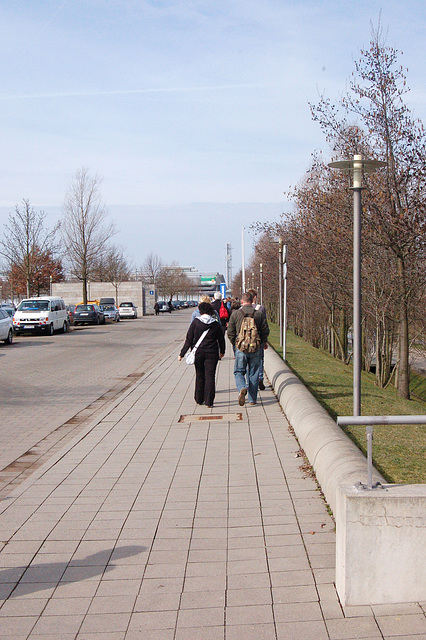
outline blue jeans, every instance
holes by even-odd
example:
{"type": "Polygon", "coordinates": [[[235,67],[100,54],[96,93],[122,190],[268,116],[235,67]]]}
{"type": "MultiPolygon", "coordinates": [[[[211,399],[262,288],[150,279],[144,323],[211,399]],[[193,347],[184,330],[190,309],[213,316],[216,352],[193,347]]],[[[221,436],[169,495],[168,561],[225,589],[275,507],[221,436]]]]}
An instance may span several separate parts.
{"type": "Polygon", "coordinates": [[[260,360],[259,379],[263,381],[264,377],[264,346],[265,345],[261,344],[260,349],[260,355],[261,353],[260,360]]]}
{"type": "Polygon", "coordinates": [[[240,392],[242,388],[248,388],[248,398],[249,402],[256,402],[257,398],[261,360],[261,350],[259,349],[253,353],[244,353],[235,348],[235,355],[234,376],[238,392],[240,392]]]}

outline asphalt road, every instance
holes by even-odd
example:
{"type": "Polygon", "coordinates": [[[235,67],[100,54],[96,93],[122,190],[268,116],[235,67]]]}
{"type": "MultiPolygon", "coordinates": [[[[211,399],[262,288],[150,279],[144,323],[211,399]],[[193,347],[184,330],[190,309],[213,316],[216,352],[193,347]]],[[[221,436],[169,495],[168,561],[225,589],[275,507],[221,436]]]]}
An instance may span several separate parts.
{"type": "Polygon", "coordinates": [[[56,334],[52,336],[28,335],[16,338],[11,346],[0,345],[0,470],[8,470],[12,463],[25,465],[25,456],[30,457],[35,451],[43,453],[64,435],[64,428],[70,435],[82,420],[89,417],[115,395],[131,384],[173,348],[178,353],[190,320],[191,310],[183,310],[154,317],[149,316],[106,325],[77,327],[67,334],[56,334]]]}

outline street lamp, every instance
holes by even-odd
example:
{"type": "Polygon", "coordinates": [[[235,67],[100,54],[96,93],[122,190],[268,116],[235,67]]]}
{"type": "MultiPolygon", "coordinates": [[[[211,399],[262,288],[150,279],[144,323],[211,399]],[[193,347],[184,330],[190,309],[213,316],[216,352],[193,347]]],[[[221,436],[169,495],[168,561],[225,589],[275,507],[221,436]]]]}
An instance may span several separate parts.
{"type": "Polygon", "coordinates": [[[260,304],[263,305],[263,263],[260,263],[259,267],[260,269],[260,304]]]}
{"type": "Polygon", "coordinates": [[[283,319],[282,338],[283,356],[283,360],[286,361],[286,343],[287,321],[287,245],[284,245],[283,248],[282,258],[283,266],[282,268],[283,272],[283,319]]]}
{"type": "Polygon", "coordinates": [[[242,292],[243,294],[246,290],[245,268],[245,254],[244,229],[244,225],[242,228],[242,292]]]}
{"type": "Polygon", "coordinates": [[[279,326],[280,342],[280,346],[283,345],[282,341],[282,337],[283,331],[282,333],[283,323],[283,295],[282,291],[283,287],[283,242],[282,238],[279,238],[278,254],[279,262],[279,326]]]}
{"type": "Polygon", "coordinates": [[[353,235],[353,416],[361,416],[361,379],[362,357],[361,306],[361,195],[362,186],[361,185],[363,172],[372,172],[379,168],[386,166],[387,162],[363,159],[361,155],[354,155],[353,160],[332,162],[328,166],[334,169],[338,169],[348,173],[353,173],[353,204],[354,212],[353,235]]]}

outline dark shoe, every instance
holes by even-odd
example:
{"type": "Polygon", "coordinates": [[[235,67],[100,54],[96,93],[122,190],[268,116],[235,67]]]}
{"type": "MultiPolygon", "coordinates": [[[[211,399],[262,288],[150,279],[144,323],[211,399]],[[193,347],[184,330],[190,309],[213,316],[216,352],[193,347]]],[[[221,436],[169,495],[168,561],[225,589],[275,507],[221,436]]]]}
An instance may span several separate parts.
{"type": "Polygon", "coordinates": [[[250,402],[250,405],[253,406],[257,405],[257,402],[250,402]]]}
{"type": "Polygon", "coordinates": [[[259,388],[261,391],[265,390],[265,386],[263,382],[263,380],[259,380],[259,388]]]}
{"type": "Polygon", "coordinates": [[[245,398],[247,394],[247,388],[242,388],[239,394],[238,402],[240,406],[244,406],[245,404],[245,398]]]}
{"type": "Polygon", "coordinates": [[[213,408],[213,405],[206,405],[207,408],[213,408]]]}

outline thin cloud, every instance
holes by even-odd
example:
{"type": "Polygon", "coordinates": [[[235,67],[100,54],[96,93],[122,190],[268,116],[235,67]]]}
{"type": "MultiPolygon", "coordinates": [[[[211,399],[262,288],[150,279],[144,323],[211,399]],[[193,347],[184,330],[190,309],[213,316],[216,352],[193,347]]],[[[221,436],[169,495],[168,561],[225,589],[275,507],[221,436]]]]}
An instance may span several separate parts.
{"type": "Polygon", "coordinates": [[[258,89],[261,85],[258,83],[243,83],[241,84],[235,84],[188,87],[169,87],[138,89],[121,90],[93,91],[73,91],[49,93],[31,94],[23,94],[4,96],[0,96],[0,100],[7,101],[5,100],[52,99],[68,97],[88,97],[109,96],[132,95],[161,93],[208,92],[238,89],[258,89]]]}

